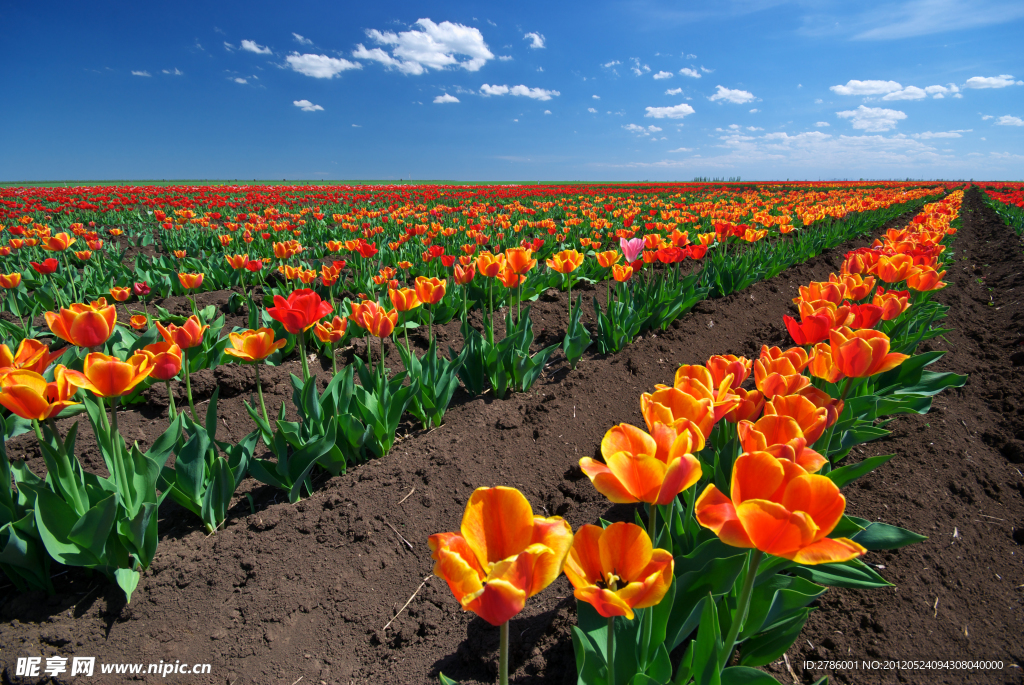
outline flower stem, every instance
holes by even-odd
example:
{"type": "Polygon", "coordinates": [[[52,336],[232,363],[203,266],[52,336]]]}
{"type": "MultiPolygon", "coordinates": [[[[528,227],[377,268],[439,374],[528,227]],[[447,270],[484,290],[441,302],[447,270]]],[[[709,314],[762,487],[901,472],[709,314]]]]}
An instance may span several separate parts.
{"type": "Polygon", "coordinates": [[[332,361],[332,374],[336,376],[338,372],[337,370],[337,366],[336,351],[333,342],[330,346],[332,361]]]}
{"type": "Polygon", "coordinates": [[[765,553],[760,550],[751,549],[748,556],[747,571],[738,601],[735,616],[725,640],[723,644],[725,647],[720,665],[720,670],[724,670],[732,655],[741,628],[746,619],[753,587],[757,574],[758,567],[765,553]]]}
{"type": "Polygon", "coordinates": [[[191,388],[188,356],[186,351],[184,352],[182,368],[183,367],[186,385],[186,393],[192,419],[194,422],[196,419],[196,413],[191,388]]]}
{"type": "Polygon", "coordinates": [[[500,626],[499,666],[499,685],[508,685],[509,681],[508,674],[509,631],[508,624],[508,620],[500,626]]]}
{"type": "Polygon", "coordinates": [[[614,616],[608,616],[607,621],[606,652],[607,664],[607,674],[606,681],[608,685],[615,685],[615,668],[614,645],[614,616]]]}
{"type": "Polygon", "coordinates": [[[303,382],[308,381],[310,375],[307,358],[306,357],[305,348],[304,331],[300,331],[298,335],[298,343],[300,354],[303,376],[303,382]]]}
{"type": "Polygon", "coordinates": [[[268,426],[270,425],[268,414],[266,409],[260,380],[259,365],[255,365],[256,383],[260,406],[264,419],[268,426]]]}
{"type": "Polygon", "coordinates": [[[176,410],[173,393],[171,388],[170,381],[168,380],[165,382],[167,390],[169,403],[169,421],[172,422],[175,420],[177,411],[176,410]]]}
{"type": "Polygon", "coordinates": [[[119,403],[119,396],[111,397],[111,415],[113,431],[115,432],[119,432],[118,424],[117,411],[117,407],[119,403]]]}

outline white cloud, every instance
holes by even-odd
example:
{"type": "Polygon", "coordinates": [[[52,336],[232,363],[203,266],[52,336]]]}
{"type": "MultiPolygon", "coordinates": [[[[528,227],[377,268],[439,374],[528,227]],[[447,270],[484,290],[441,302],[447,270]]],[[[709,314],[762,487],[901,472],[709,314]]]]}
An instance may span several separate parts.
{"type": "Polygon", "coordinates": [[[131,73],[132,75],[144,77],[151,77],[151,75],[148,71],[142,70],[143,71],[132,70],[131,73]]]}
{"type": "Polygon", "coordinates": [[[667,71],[660,71],[653,75],[654,79],[658,80],[672,78],[673,74],[667,71]]]}
{"type": "Polygon", "coordinates": [[[749,110],[749,113],[756,113],[760,112],[760,110],[756,108],[749,110]]]}
{"type": "Polygon", "coordinates": [[[247,79],[240,77],[236,77],[232,79],[235,83],[240,84],[246,84],[248,83],[247,79]]]}
{"type": "Polygon", "coordinates": [[[599,100],[600,100],[600,96],[595,94],[596,95],[592,95],[592,99],[599,100]]]}
{"type": "Polygon", "coordinates": [[[241,50],[252,52],[258,54],[272,54],[271,48],[259,45],[254,41],[246,39],[241,40],[241,50]]]}
{"type": "Polygon", "coordinates": [[[706,73],[710,73],[714,72],[714,69],[710,69],[705,67],[702,65],[700,68],[702,72],[706,73]]]}
{"type": "Polygon", "coordinates": [[[650,73],[651,69],[647,64],[641,64],[639,58],[634,57],[629,59],[635,65],[630,68],[633,73],[637,76],[642,76],[646,72],[650,73]]]}
{"type": "Polygon", "coordinates": [[[358,124],[351,124],[352,127],[357,128],[361,128],[362,126],[358,124]]]}
{"type": "Polygon", "coordinates": [[[763,131],[764,129],[760,127],[751,126],[747,126],[747,130],[752,131],[763,131]]]}
{"type": "Polygon", "coordinates": [[[870,132],[880,132],[890,130],[896,126],[897,122],[908,117],[904,112],[890,109],[860,106],[855,110],[842,111],[835,113],[841,118],[851,119],[854,129],[870,132]]]}
{"type": "Polygon", "coordinates": [[[445,21],[438,24],[428,19],[419,19],[415,24],[419,29],[400,32],[383,32],[370,28],[365,32],[369,38],[380,45],[393,46],[391,54],[379,48],[368,50],[360,43],[352,54],[357,58],[378,61],[390,68],[396,68],[406,74],[419,75],[425,73],[427,69],[441,70],[460,66],[468,71],[478,71],[489,60],[494,58],[478,29],[445,21]],[[470,59],[460,61],[456,55],[466,56],[470,59]]]}
{"type": "Polygon", "coordinates": [[[982,120],[989,120],[995,117],[992,116],[994,115],[983,115],[981,116],[982,120]]]}
{"type": "Polygon", "coordinates": [[[693,148],[689,148],[681,147],[676,149],[667,151],[670,153],[681,152],[688,152],[693,150],[693,148]]]}
{"type": "Polygon", "coordinates": [[[677,95],[682,93],[684,89],[680,88],[676,88],[672,89],[669,89],[665,91],[666,96],[667,95],[677,95]]]}
{"type": "Polygon", "coordinates": [[[299,44],[304,45],[312,45],[313,41],[297,33],[293,32],[292,34],[294,38],[299,44]]]}
{"type": "Polygon", "coordinates": [[[954,84],[947,84],[947,86],[938,85],[934,85],[924,88],[925,93],[932,96],[935,99],[943,99],[948,94],[954,94],[954,97],[961,97],[959,94],[959,88],[954,84]]]}
{"type": "Polygon", "coordinates": [[[536,32],[530,32],[525,34],[524,35],[524,40],[531,40],[530,49],[540,49],[545,48],[545,38],[543,35],[536,32]]]}
{"type": "Polygon", "coordinates": [[[163,69],[162,73],[170,75],[180,76],[185,74],[177,68],[172,69],[174,70],[163,69]]]}
{"type": "Polygon", "coordinates": [[[715,95],[708,97],[712,101],[720,100],[736,104],[743,104],[755,100],[755,96],[751,92],[735,89],[729,89],[717,84],[717,91],[715,95]]]}
{"type": "Polygon", "coordinates": [[[324,55],[294,53],[286,57],[286,61],[291,69],[304,75],[316,78],[332,78],[347,70],[363,68],[361,64],[340,58],[335,58],[324,55]]]}
{"type": "Polygon", "coordinates": [[[544,110],[543,114],[546,115],[550,115],[553,113],[549,110],[544,110]]]}
{"type": "Polygon", "coordinates": [[[698,57],[694,54],[685,54],[682,56],[686,59],[695,59],[698,57]]]}
{"type": "Polygon", "coordinates": [[[313,104],[311,101],[305,99],[293,101],[293,105],[300,108],[302,111],[306,112],[323,111],[324,109],[322,106],[313,104]]]}
{"type": "Polygon", "coordinates": [[[911,134],[910,138],[928,140],[926,139],[949,138],[961,138],[963,133],[968,132],[972,132],[972,129],[968,129],[964,130],[956,130],[941,132],[934,132],[928,131],[917,134],[911,134]]]}
{"type": "Polygon", "coordinates": [[[1024,126],[1024,122],[1021,118],[1008,115],[1005,115],[998,118],[995,125],[1014,126],[1024,126]]]}
{"type": "Polygon", "coordinates": [[[610,68],[617,65],[621,65],[621,61],[615,60],[602,64],[602,67],[606,68],[610,68]]]}
{"type": "Polygon", "coordinates": [[[542,66],[538,66],[537,71],[539,72],[543,72],[544,70],[542,66]]]}
{"type": "Polygon", "coordinates": [[[684,103],[675,106],[665,107],[646,107],[646,113],[644,117],[677,119],[681,119],[688,115],[695,113],[695,110],[689,105],[684,103]]]}
{"type": "Polygon", "coordinates": [[[494,95],[497,96],[508,94],[509,90],[508,86],[504,85],[490,85],[486,83],[482,85],[480,90],[483,95],[488,96],[494,95]]]}
{"type": "Polygon", "coordinates": [[[553,96],[559,96],[561,92],[554,90],[550,90],[539,88],[530,88],[523,85],[512,86],[509,92],[514,96],[520,96],[543,101],[551,100],[553,96]]]}
{"type": "Polygon", "coordinates": [[[1022,85],[1022,81],[1014,81],[1013,75],[1002,75],[991,77],[972,77],[968,79],[964,85],[965,88],[978,89],[1001,88],[1016,85],[1022,85]]]}
{"type": "Polygon", "coordinates": [[[433,100],[433,103],[437,104],[450,103],[456,103],[460,102],[458,98],[449,94],[445,93],[445,94],[436,96],[433,100]]]}
{"type": "Polygon", "coordinates": [[[902,90],[903,88],[900,83],[893,81],[871,80],[850,80],[844,85],[839,85],[831,86],[830,90],[840,95],[881,95],[902,90]]]}
{"type": "Polygon", "coordinates": [[[630,132],[643,136],[648,136],[652,133],[657,133],[662,131],[663,129],[657,126],[653,125],[646,127],[630,123],[621,127],[630,132]]]}
{"type": "Polygon", "coordinates": [[[917,100],[926,98],[927,95],[926,90],[913,86],[908,86],[901,90],[889,93],[880,99],[885,101],[904,100],[917,100]]]}
{"type": "Polygon", "coordinates": [[[499,55],[498,58],[501,61],[510,61],[514,59],[513,56],[509,55],[499,55]]]}
{"type": "Polygon", "coordinates": [[[815,126],[820,128],[823,127],[830,127],[830,125],[828,122],[820,121],[815,123],[815,126]]]}
{"type": "Polygon", "coordinates": [[[701,73],[693,69],[689,68],[683,68],[679,70],[680,75],[687,76],[693,78],[701,78],[701,73]]]}
{"type": "Polygon", "coordinates": [[[586,110],[590,113],[595,114],[597,113],[597,111],[595,108],[591,107],[586,110]]]}

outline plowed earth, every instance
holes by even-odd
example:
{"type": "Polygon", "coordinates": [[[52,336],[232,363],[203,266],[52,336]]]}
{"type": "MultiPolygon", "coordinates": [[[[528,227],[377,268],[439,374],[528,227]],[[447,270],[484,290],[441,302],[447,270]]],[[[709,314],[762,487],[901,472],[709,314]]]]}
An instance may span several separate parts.
{"type": "MultiPolygon", "coordinates": [[[[424,433],[409,423],[389,457],[356,467],[338,478],[320,478],[313,496],[293,506],[271,488],[247,478],[223,529],[208,537],[197,518],[167,501],[162,508],[158,554],[129,605],[108,581],[76,569],[56,568],[56,597],[0,587],[0,665],[3,683],[48,682],[14,675],[17,656],[96,656],[98,663],[210,663],[211,675],[169,675],[168,683],[435,683],[439,671],[466,684],[496,682],[498,630],[459,608],[443,581],[432,577],[428,535],[458,529],[467,497],[478,486],[507,485],[521,489],[537,512],[565,516],[574,528],[598,519],[633,520],[633,507],[608,505],[576,466],[581,456],[596,456],[603,432],[620,422],[642,425],[638,396],[658,383],[671,383],[676,366],[727,353],[756,357],[762,344],[790,346],[782,321],[799,286],[838,270],[843,252],[859,243],[844,246],[725,299],[703,302],[664,332],[645,336],[617,355],[586,354],[574,372],[558,357],[532,391],[503,401],[458,392],[442,427],[424,433]]],[[[897,458],[846,489],[849,513],[928,534],[928,541],[894,552],[872,552],[864,559],[895,585],[885,590],[828,590],[788,657],[766,667],[781,682],[809,683],[826,673],[839,683],[1021,683],[1024,625],[1024,464],[1024,263],[1021,245],[971,190],[966,198],[948,287],[936,297],[951,307],[943,326],[955,330],[927,344],[949,351],[934,368],[971,374],[966,387],[939,394],[929,415],[895,418],[889,438],[866,445],[851,457],[895,453],[897,458]],[[859,668],[861,662],[909,660],[1003,660],[1002,671],[875,670],[859,668]],[[806,670],[804,663],[854,659],[858,669],[806,670]]],[[[570,632],[576,616],[572,588],[562,576],[511,622],[511,666],[515,683],[575,683],[570,632]]],[[[221,440],[237,441],[252,428],[241,402],[254,391],[252,369],[229,365],[192,377],[200,413],[214,388],[221,386],[221,440]]],[[[148,403],[121,415],[122,433],[145,448],[166,426],[166,392],[160,384],[151,389],[148,403]]],[[[538,346],[559,341],[565,327],[565,294],[543,296],[533,309],[538,346]]],[[[292,394],[288,374],[299,370],[294,361],[262,373],[270,413],[292,394]]],[[[32,439],[26,435],[8,442],[10,458],[26,458],[38,474],[44,466],[32,439]]],[[[104,472],[102,461],[84,420],[78,449],[87,469],[104,472]]],[[[441,346],[460,340],[456,323],[441,328],[441,346]]],[[[97,682],[127,682],[132,676],[97,676],[97,682]]],[[[343,352],[342,362],[365,353],[362,346],[343,352]]],[[[327,381],[329,363],[316,370],[327,381]]]]}

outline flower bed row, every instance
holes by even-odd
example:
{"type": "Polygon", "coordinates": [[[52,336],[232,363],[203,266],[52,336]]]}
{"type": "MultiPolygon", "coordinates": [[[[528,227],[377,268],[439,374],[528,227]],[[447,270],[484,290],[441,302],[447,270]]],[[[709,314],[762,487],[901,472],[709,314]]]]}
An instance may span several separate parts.
{"type": "Polygon", "coordinates": [[[785,350],[763,347],[759,360],[715,355],[704,366],[683,365],[671,385],[640,396],[647,432],[624,423],[609,430],[600,444],[604,464],[585,456],[579,464],[596,489],[615,503],[643,503],[634,523],[584,525],[575,533],[561,517],[535,517],[524,497],[512,488],[480,488],[469,498],[460,532],[430,536],[436,575],[443,578],[462,606],[501,628],[499,682],[507,683],[508,620],[564,570],[575,589],[579,619],[573,637],[580,683],[776,683],[754,667],[774,662],[793,644],[812,609],[807,607],[829,587],[878,588],[889,584],[859,558],[871,550],[900,548],[924,537],[884,523],[846,516],[841,487],[886,463],[893,455],[871,457],[854,464],[840,465],[853,447],[885,435],[885,415],[928,412],[933,394],[965,383],[963,376],[926,370],[942,352],[913,354],[919,343],[944,332],[933,325],[947,309],[929,298],[931,292],[944,286],[941,268],[963,197],[959,190],[941,202],[926,206],[907,229],[891,231],[873,246],[848,252],[840,274],[800,288],[800,323],[787,317],[786,325],[798,346],[785,350]],[[682,658],[674,668],[670,654],[683,646],[682,658]],[[755,388],[743,389],[752,371],[755,388]]]}

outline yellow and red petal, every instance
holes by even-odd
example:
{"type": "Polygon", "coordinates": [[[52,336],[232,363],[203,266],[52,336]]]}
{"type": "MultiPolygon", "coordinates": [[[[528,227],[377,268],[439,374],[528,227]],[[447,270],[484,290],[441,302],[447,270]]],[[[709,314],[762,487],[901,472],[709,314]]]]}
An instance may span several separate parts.
{"type": "Polygon", "coordinates": [[[846,538],[824,538],[784,557],[801,564],[810,565],[844,562],[861,556],[866,553],[867,549],[854,541],[846,538]]]}
{"type": "Polygon", "coordinates": [[[595,489],[614,503],[635,503],[639,501],[611,471],[607,466],[588,457],[584,457],[579,462],[581,470],[590,478],[595,489]]]}
{"type": "Polygon", "coordinates": [[[603,576],[599,550],[599,542],[603,532],[601,527],[590,524],[585,524],[576,532],[563,569],[571,584],[578,589],[593,585],[603,580],[603,576]]]}
{"type": "Polygon", "coordinates": [[[651,540],[647,533],[638,525],[618,521],[606,528],[598,541],[599,556],[601,568],[606,577],[611,573],[627,582],[642,578],[641,574],[650,562],[653,549],[651,540]]]}
{"type": "MultiPolygon", "coordinates": [[[[702,468],[699,460],[691,454],[685,453],[677,455],[669,461],[655,505],[669,505],[679,494],[699,481],[702,475],[702,468]]],[[[689,443],[687,436],[682,436],[676,443],[689,443]]]]}
{"type": "Polygon", "coordinates": [[[464,609],[473,612],[492,625],[498,627],[519,613],[525,605],[526,595],[525,591],[504,580],[495,580],[489,582],[477,592],[464,596],[460,601],[464,609]]]}
{"type": "Polygon", "coordinates": [[[591,604],[600,615],[606,618],[616,616],[624,616],[629,620],[634,619],[634,613],[631,607],[617,594],[605,588],[599,588],[595,584],[575,589],[574,594],[577,600],[591,604]]]}
{"type": "Polygon", "coordinates": [[[649,563],[640,573],[635,581],[631,582],[616,593],[624,602],[634,608],[648,608],[661,602],[672,583],[674,563],[671,553],[662,549],[654,549],[649,563]]]}
{"type": "Polygon", "coordinates": [[[744,548],[750,548],[754,547],[753,543],[742,526],[736,515],[736,510],[731,500],[722,493],[713,484],[709,484],[704,491],[698,498],[695,507],[695,515],[700,524],[716,533],[723,542],[732,546],[744,548]]]}
{"type": "Polygon", "coordinates": [[[573,543],[574,538],[570,525],[562,518],[557,516],[548,518],[535,517],[531,544],[523,554],[532,554],[531,550],[538,545],[550,550],[550,554],[536,556],[530,585],[528,589],[528,596],[533,596],[551,584],[561,572],[566,558],[573,543]]]}
{"type": "Polygon", "coordinates": [[[846,501],[833,481],[825,476],[809,474],[792,479],[787,486],[781,502],[787,510],[804,512],[813,519],[818,530],[817,538],[822,538],[828,535],[839,522],[845,510],[846,501]]]}
{"type": "Polygon", "coordinates": [[[783,484],[785,477],[785,469],[783,463],[767,451],[755,451],[742,454],[735,461],[731,478],[730,493],[732,501],[737,505],[747,500],[756,499],[770,500],[783,484]]]}
{"type": "Polygon", "coordinates": [[[623,451],[633,454],[642,454],[655,455],[657,451],[657,445],[656,440],[639,428],[628,424],[620,424],[608,430],[602,440],[601,445],[601,453],[606,460],[610,455],[623,451]]]}
{"type": "Polygon", "coordinates": [[[477,488],[468,501],[461,525],[461,533],[482,564],[489,564],[518,555],[530,545],[534,518],[530,504],[522,493],[513,488],[499,486],[492,488],[477,488]]]}
{"type": "Polygon", "coordinates": [[[736,506],[736,515],[756,549],[778,556],[794,552],[812,543],[818,530],[811,518],[802,512],[791,512],[783,505],[765,500],[748,500],[736,506]]]}
{"type": "Polygon", "coordinates": [[[649,503],[654,502],[657,498],[668,466],[653,455],[632,455],[626,452],[619,452],[606,457],[606,465],[617,480],[638,500],[649,503]]]}

